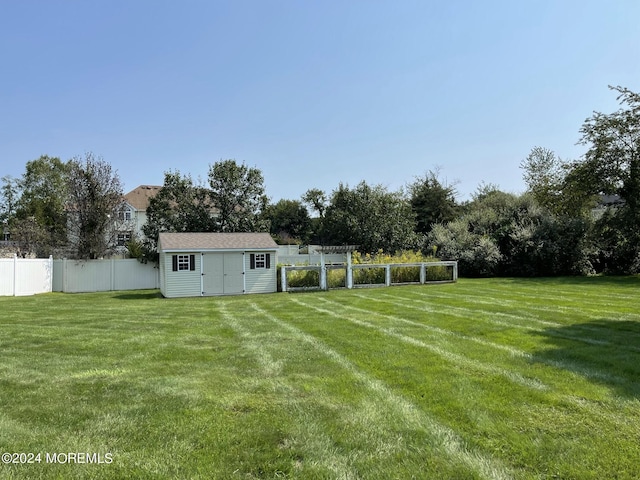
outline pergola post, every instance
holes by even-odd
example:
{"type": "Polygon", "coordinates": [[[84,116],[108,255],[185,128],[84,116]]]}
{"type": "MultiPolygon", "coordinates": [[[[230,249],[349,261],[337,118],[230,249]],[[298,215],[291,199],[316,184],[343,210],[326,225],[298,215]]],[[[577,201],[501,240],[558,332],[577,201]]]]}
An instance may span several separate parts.
{"type": "Polygon", "coordinates": [[[287,290],[286,271],[286,267],[284,264],[281,268],[281,290],[282,292],[286,292],[287,290]]]}
{"type": "Polygon", "coordinates": [[[351,251],[347,251],[346,253],[347,259],[346,280],[346,286],[349,290],[353,288],[353,279],[352,260],[351,251]]]}
{"type": "Polygon", "coordinates": [[[323,290],[327,290],[327,277],[326,272],[327,274],[325,263],[324,253],[322,250],[320,253],[320,289],[323,290]]]}

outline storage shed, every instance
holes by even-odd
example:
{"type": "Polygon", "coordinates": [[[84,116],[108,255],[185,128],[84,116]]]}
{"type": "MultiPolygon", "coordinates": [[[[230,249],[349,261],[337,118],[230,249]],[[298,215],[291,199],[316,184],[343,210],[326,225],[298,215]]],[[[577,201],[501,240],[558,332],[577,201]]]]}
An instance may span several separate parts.
{"type": "Polygon", "coordinates": [[[160,233],[158,242],[160,277],[160,287],[162,295],[169,298],[175,297],[229,295],[251,293],[271,293],[277,291],[276,268],[276,259],[277,245],[268,233],[160,233]]]}

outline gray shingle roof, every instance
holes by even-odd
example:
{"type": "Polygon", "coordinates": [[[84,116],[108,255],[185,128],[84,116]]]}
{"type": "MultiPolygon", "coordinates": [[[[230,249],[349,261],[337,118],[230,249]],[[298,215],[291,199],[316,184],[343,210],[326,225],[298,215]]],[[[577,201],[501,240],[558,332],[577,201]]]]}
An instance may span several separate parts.
{"type": "Polygon", "coordinates": [[[164,232],[159,234],[159,251],[184,250],[198,251],[202,250],[219,249],[239,249],[243,250],[258,249],[277,249],[277,245],[268,233],[170,233],[164,232]]]}

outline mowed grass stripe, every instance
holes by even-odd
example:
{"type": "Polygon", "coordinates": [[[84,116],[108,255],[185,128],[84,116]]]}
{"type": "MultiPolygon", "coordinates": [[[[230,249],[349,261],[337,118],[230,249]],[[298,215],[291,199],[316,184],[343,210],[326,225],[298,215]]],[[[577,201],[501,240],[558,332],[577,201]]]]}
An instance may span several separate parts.
{"type": "MultiPolygon", "coordinates": [[[[624,377],[614,375],[609,372],[592,369],[568,360],[554,360],[537,358],[532,354],[511,346],[498,343],[474,336],[460,333],[456,331],[448,330],[400,317],[376,312],[372,315],[422,329],[437,335],[450,336],[463,341],[470,342],[486,347],[508,353],[511,357],[520,358],[532,363],[539,362],[564,371],[569,370],[574,376],[581,376],[596,380],[601,380],[621,384],[627,383],[624,377]]],[[[542,380],[528,377],[521,374],[515,374],[509,370],[515,366],[511,362],[508,370],[490,365],[482,367],[487,371],[494,368],[494,373],[503,372],[502,375],[522,385],[528,385],[543,390],[549,387],[542,380]]],[[[384,303],[404,309],[412,309],[423,311],[423,308],[383,299],[378,299],[360,295],[359,298],[365,298],[369,301],[384,303]]],[[[331,302],[325,298],[320,300],[332,304],[341,308],[361,313],[370,313],[368,310],[336,302],[331,302]]],[[[466,362],[478,362],[467,357],[466,362]]],[[[608,341],[599,343],[609,345],[608,341]]],[[[466,350],[466,347],[457,347],[466,350]]],[[[463,357],[458,355],[459,359],[463,357]]]]}
{"type": "Polygon", "coordinates": [[[287,438],[283,439],[280,448],[296,448],[301,451],[293,462],[292,469],[300,474],[304,473],[308,475],[319,470],[316,465],[320,465],[335,478],[352,479],[358,478],[357,471],[350,466],[353,454],[341,452],[324,429],[324,425],[316,420],[308,413],[309,405],[300,400],[299,387],[283,375],[283,367],[294,346],[287,342],[287,353],[280,351],[277,359],[270,351],[284,342],[284,337],[271,328],[268,335],[256,333],[256,326],[263,320],[262,316],[248,315],[246,311],[230,313],[225,303],[220,303],[219,310],[222,320],[236,332],[242,341],[242,347],[254,355],[259,365],[259,381],[267,386],[269,390],[279,392],[289,406],[288,412],[296,419],[291,424],[299,427],[289,431],[287,438]]]}
{"type": "MultiPolygon", "coordinates": [[[[534,315],[522,315],[543,324],[547,321],[549,325],[565,325],[566,321],[559,322],[558,319],[572,318],[575,314],[584,319],[598,320],[606,316],[608,320],[629,321],[640,320],[640,314],[630,307],[623,311],[617,311],[614,318],[609,318],[610,309],[617,305],[609,301],[587,308],[587,302],[577,302],[571,305],[562,305],[559,301],[548,298],[533,298],[529,296],[516,299],[509,299],[490,296],[490,291],[481,296],[477,294],[462,294],[458,295],[450,292],[428,293],[429,298],[436,304],[449,304],[452,300],[461,304],[467,304],[472,307],[479,304],[489,306],[489,310],[494,311],[498,310],[503,311],[520,310],[524,309],[538,313],[534,315]],[[539,316],[553,318],[557,320],[542,320],[539,316]]],[[[590,330],[587,326],[584,330],[590,330]]]]}
{"type": "Polygon", "coordinates": [[[470,449],[454,431],[440,423],[400,395],[386,386],[384,382],[370,376],[360,369],[348,359],[314,336],[306,333],[256,304],[252,304],[253,308],[262,315],[278,326],[292,333],[296,338],[320,352],[345,370],[359,383],[365,386],[377,397],[376,402],[381,402],[385,404],[385,408],[401,415],[409,427],[422,430],[429,434],[433,437],[435,447],[452,459],[462,463],[485,478],[494,479],[504,479],[513,478],[513,475],[500,460],[470,449]]]}
{"type": "MultiPolygon", "coordinates": [[[[434,302],[433,294],[422,292],[412,292],[411,296],[402,296],[403,291],[400,295],[381,294],[379,299],[373,301],[381,301],[388,298],[391,303],[399,304],[395,300],[400,298],[417,305],[420,310],[441,316],[449,316],[485,322],[504,327],[517,328],[533,332],[540,332],[542,327],[546,327],[545,334],[549,336],[580,342],[592,345],[603,346],[627,350],[631,352],[640,352],[640,347],[628,343],[634,343],[633,338],[640,340],[640,335],[621,331],[619,336],[609,334],[614,341],[597,338],[593,338],[593,333],[602,333],[602,328],[591,327],[582,325],[574,326],[571,330],[576,331],[581,335],[561,333],[560,329],[568,324],[539,319],[536,315],[508,312],[497,312],[487,308],[452,306],[448,303],[434,302]],[[539,325],[536,326],[521,323],[526,322],[539,325]],[[505,320],[499,320],[495,317],[505,318],[505,320]]],[[[455,297],[449,297],[448,302],[454,301],[455,297]]],[[[525,304],[520,308],[526,308],[525,304]]],[[[403,303],[403,308],[407,306],[403,303]]]]}
{"type": "MultiPolygon", "coordinates": [[[[487,364],[455,353],[445,347],[452,347],[440,336],[437,340],[443,346],[439,346],[433,343],[428,343],[410,336],[397,332],[394,328],[382,327],[365,320],[361,320],[344,312],[338,313],[334,310],[330,310],[306,303],[294,299],[295,302],[339,319],[346,320],[360,326],[373,329],[406,343],[425,349],[458,366],[493,375],[501,376],[518,385],[536,390],[544,390],[548,388],[544,383],[534,378],[529,378],[513,371],[504,369],[492,364],[487,364]]],[[[358,312],[363,311],[355,307],[346,306],[323,299],[327,303],[358,312]]],[[[381,314],[374,315],[405,323],[404,319],[381,314]]]]}
{"type": "Polygon", "coordinates": [[[637,318],[638,314],[632,307],[629,302],[637,298],[636,292],[640,287],[640,281],[633,277],[590,278],[576,277],[577,278],[556,280],[550,279],[504,280],[497,279],[477,280],[467,279],[464,293],[477,298],[487,297],[500,301],[513,302],[521,302],[533,307],[551,306],[565,308],[569,312],[573,311],[578,312],[581,316],[586,312],[604,313],[612,306],[618,309],[623,308],[624,313],[637,318]]]}

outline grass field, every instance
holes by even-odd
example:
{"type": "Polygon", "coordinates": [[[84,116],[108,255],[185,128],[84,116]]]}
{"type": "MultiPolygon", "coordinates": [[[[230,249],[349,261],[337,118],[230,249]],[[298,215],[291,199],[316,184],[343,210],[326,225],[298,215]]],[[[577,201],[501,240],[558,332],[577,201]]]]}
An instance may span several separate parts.
{"type": "MultiPolygon", "coordinates": [[[[640,278],[595,278],[462,280],[453,284],[215,298],[163,299],[154,291],[46,295],[0,299],[0,453],[32,453],[31,464],[0,464],[0,479],[148,478],[215,479],[280,478],[327,479],[493,478],[640,479],[640,278]]],[[[29,460],[15,455],[2,460],[29,460]]]]}

